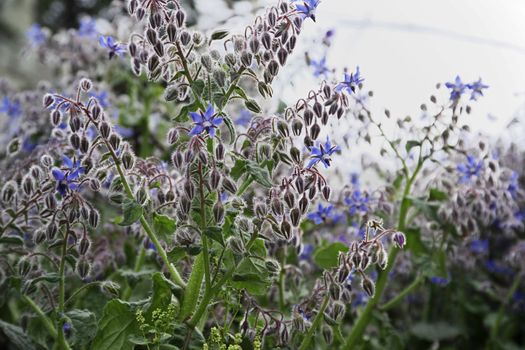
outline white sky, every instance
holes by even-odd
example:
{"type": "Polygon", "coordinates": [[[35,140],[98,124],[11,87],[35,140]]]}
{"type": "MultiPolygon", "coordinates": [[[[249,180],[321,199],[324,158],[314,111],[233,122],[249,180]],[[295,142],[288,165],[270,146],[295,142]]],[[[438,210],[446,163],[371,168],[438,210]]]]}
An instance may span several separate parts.
{"type": "MultiPolygon", "coordinates": [[[[378,112],[388,107],[395,117],[418,116],[420,103],[427,102],[434,89],[435,83],[450,81],[458,74],[467,82],[477,80],[480,76],[490,87],[483,98],[473,105],[474,113],[466,120],[473,128],[498,136],[504,133],[503,127],[522,108],[525,101],[525,0],[426,0],[373,0],[364,1],[342,0],[322,0],[317,11],[317,23],[308,23],[299,41],[302,45],[310,39],[318,37],[327,29],[335,28],[336,35],[327,57],[329,65],[341,69],[347,65],[352,71],[358,64],[366,80],[366,88],[373,90],[375,94],[371,108],[378,112]],[[488,119],[489,113],[497,118],[495,122],[488,119]]],[[[307,74],[294,75],[295,86],[285,90],[284,96],[291,101],[306,94],[309,89],[315,87],[315,81],[307,74]]],[[[211,24],[210,17],[223,16],[224,12],[217,0],[205,0],[199,8],[206,13],[202,25],[211,24]]],[[[250,10],[251,6],[247,2],[236,5],[236,12],[240,14],[250,10]]],[[[247,24],[246,19],[233,19],[230,23],[247,24]]],[[[302,59],[302,53],[296,53],[296,60],[302,59]]],[[[272,4],[277,1],[266,0],[262,3],[272,4]]]]}

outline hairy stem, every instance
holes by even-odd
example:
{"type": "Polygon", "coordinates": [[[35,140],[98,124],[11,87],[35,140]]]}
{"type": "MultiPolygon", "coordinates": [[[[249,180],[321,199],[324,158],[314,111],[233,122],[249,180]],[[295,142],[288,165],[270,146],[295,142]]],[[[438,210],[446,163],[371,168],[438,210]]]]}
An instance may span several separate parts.
{"type": "Polygon", "coordinates": [[[32,299],[27,296],[23,295],[23,299],[31,308],[37,315],[42,322],[44,326],[47,330],[52,338],[55,339],[58,337],[58,333],[53,323],[45,314],[42,310],[32,299]]]}
{"type": "Polygon", "coordinates": [[[66,231],[64,235],[64,239],[61,256],[59,268],[59,301],[57,310],[59,319],[58,324],[58,330],[57,339],[58,345],[60,349],[70,349],[69,345],[66,340],[63,327],[63,323],[62,316],[64,312],[65,308],[65,262],[66,262],[65,258],[67,253],[67,249],[69,232],[69,227],[66,227],[66,231]]]}
{"type": "MultiPolygon", "coordinates": [[[[370,299],[357,320],[342,349],[354,349],[357,344],[361,341],[363,334],[372,318],[372,311],[375,309],[379,302],[385,289],[389,274],[392,269],[399,251],[399,248],[392,246],[389,251],[387,267],[384,270],[380,271],[378,279],[376,283],[376,288],[374,296],[370,299]]],[[[407,178],[400,209],[397,229],[400,231],[404,231],[406,227],[406,219],[411,203],[408,197],[412,186],[418,174],[422,167],[423,163],[420,158],[418,163],[411,177],[407,178]]]]}
{"type": "Polygon", "coordinates": [[[313,322],[301,344],[299,348],[299,350],[304,350],[308,349],[312,338],[320,324],[324,316],[324,312],[327,306],[330,299],[330,297],[329,293],[326,293],[322,304],[313,322]]]}

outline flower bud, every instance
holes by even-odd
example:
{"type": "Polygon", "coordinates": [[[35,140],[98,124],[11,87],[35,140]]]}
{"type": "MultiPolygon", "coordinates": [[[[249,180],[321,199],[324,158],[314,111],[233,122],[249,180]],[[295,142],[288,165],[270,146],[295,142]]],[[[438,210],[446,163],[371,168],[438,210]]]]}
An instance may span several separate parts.
{"type": "Polygon", "coordinates": [[[91,243],[87,237],[83,237],[79,242],[78,251],[80,255],[85,255],[89,250],[91,243]]]}
{"type": "Polygon", "coordinates": [[[169,41],[171,42],[175,42],[177,37],[177,28],[175,24],[173,23],[169,23],[166,30],[168,37],[169,41]]]}
{"type": "Polygon", "coordinates": [[[218,143],[215,149],[215,155],[217,160],[224,160],[225,148],[222,142],[221,142],[219,143],[218,143]]]}
{"type": "Polygon", "coordinates": [[[303,124],[299,118],[294,118],[292,122],[292,131],[295,136],[299,136],[302,132],[303,126],[303,124]]]}
{"type": "Polygon", "coordinates": [[[85,136],[83,136],[80,141],[80,143],[79,148],[82,153],[87,153],[89,149],[90,144],[88,138],[85,136]]]}
{"type": "Polygon", "coordinates": [[[62,118],[62,114],[60,110],[58,109],[54,109],[51,113],[51,121],[52,125],[56,127],[57,126],[60,124],[62,118]]]}
{"type": "Polygon", "coordinates": [[[75,149],[79,149],[81,140],[80,141],[80,136],[76,133],[75,132],[71,134],[69,139],[71,146],[75,149]]]}
{"type": "Polygon", "coordinates": [[[34,191],[34,186],[35,186],[33,177],[29,174],[27,174],[23,177],[22,182],[22,188],[24,193],[28,196],[34,191]]]}
{"type": "Polygon", "coordinates": [[[361,284],[362,289],[366,292],[369,297],[373,297],[375,293],[375,284],[368,276],[364,275],[363,275],[362,279],[361,284]]]}
{"type": "Polygon", "coordinates": [[[275,60],[271,60],[268,65],[267,67],[267,71],[271,77],[273,77],[277,76],[279,70],[279,66],[277,62],[275,60]]]}
{"type": "Polygon", "coordinates": [[[284,236],[287,241],[291,241],[290,240],[292,237],[292,227],[288,221],[284,218],[282,222],[281,221],[280,230],[281,234],[284,236]]]}
{"type": "Polygon", "coordinates": [[[228,239],[227,244],[235,255],[243,255],[245,252],[244,244],[240,238],[235,236],[230,236],[228,239]]]}
{"type": "Polygon", "coordinates": [[[222,222],[224,218],[224,214],[225,212],[224,207],[221,201],[219,200],[218,200],[213,207],[213,213],[215,221],[218,224],[222,223],[222,222]]]}
{"type": "Polygon", "coordinates": [[[181,196],[180,199],[180,208],[183,213],[187,214],[190,212],[191,206],[191,200],[186,196],[181,196]]]}
{"type": "Polygon", "coordinates": [[[241,53],[241,63],[246,67],[250,67],[252,63],[253,57],[252,53],[245,51],[241,53]]]}
{"type": "Polygon", "coordinates": [[[135,157],[132,152],[128,149],[126,148],[122,155],[122,161],[123,167],[127,170],[129,170],[133,168],[135,163],[135,157]]]}
{"type": "Polygon", "coordinates": [[[190,43],[191,39],[191,35],[187,32],[189,31],[183,30],[180,35],[180,40],[183,46],[186,46],[190,43]]]}
{"type": "Polygon", "coordinates": [[[301,217],[301,213],[299,209],[297,208],[293,208],[290,212],[290,219],[293,226],[295,227],[299,226],[301,217]]]}
{"type": "Polygon", "coordinates": [[[277,124],[277,128],[279,132],[282,137],[288,137],[289,135],[289,131],[288,124],[284,121],[283,120],[279,120],[277,124]]]}
{"type": "Polygon", "coordinates": [[[227,191],[233,194],[235,194],[237,191],[237,187],[235,183],[228,177],[224,177],[222,183],[222,187],[227,191]]]}
{"type": "Polygon", "coordinates": [[[277,56],[280,64],[283,67],[286,62],[288,55],[288,51],[283,48],[282,48],[277,52],[277,56]]]}
{"type": "Polygon", "coordinates": [[[111,297],[115,298],[119,297],[120,293],[120,286],[118,283],[111,281],[103,281],[100,285],[100,287],[101,291],[111,297]]]}
{"type": "Polygon", "coordinates": [[[99,220],[99,214],[97,210],[93,209],[91,209],[89,213],[88,220],[89,225],[93,228],[95,228],[98,226],[99,220]]]}
{"type": "Polygon", "coordinates": [[[178,151],[173,152],[171,159],[175,167],[176,168],[180,170],[181,169],[184,162],[183,157],[181,152],[177,150],[178,151]]]}
{"type": "Polygon", "coordinates": [[[290,149],[290,155],[292,159],[295,163],[299,163],[301,159],[301,153],[297,147],[293,146],[290,149]]]}
{"type": "Polygon", "coordinates": [[[121,142],[121,138],[116,133],[112,133],[109,138],[109,142],[112,147],[115,151],[118,150],[121,142]]]}
{"type": "Polygon", "coordinates": [[[183,10],[180,9],[176,12],[175,17],[176,23],[179,28],[183,27],[186,15],[183,10]]]}
{"type": "Polygon", "coordinates": [[[300,210],[302,215],[303,214],[307,212],[309,202],[305,195],[303,195],[299,201],[298,204],[300,210]]]}
{"type": "Polygon", "coordinates": [[[314,140],[316,140],[318,137],[320,133],[321,129],[319,125],[320,124],[315,123],[311,126],[310,131],[310,137],[314,140]]]}
{"type": "Polygon", "coordinates": [[[395,232],[393,236],[393,241],[395,246],[402,249],[405,245],[406,243],[406,239],[405,235],[401,232],[397,231],[399,232],[395,232]]]}
{"type": "Polygon", "coordinates": [[[43,104],[44,108],[49,108],[55,101],[54,97],[50,94],[45,94],[43,98],[43,104]]]}
{"type": "Polygon", "coordinates": [[[210,182],[209,182],[211,190],[216,190],[220,184],[221,176],[220,172],[215,168],[212,169],[210,176],[210,182]]]}
{"type": "Polygon", "coordinates": [[[89,274],[91,269],[91,267],[88,261],[84,258],[81,258],[77,260],[76,265],[76,272],[82,279],[86,278],[89,274]]]}
{"type": "Polygon", "coordinates": [[[265,262],[266,269],[267,269],[270,274],[275,275],[279,273],[281,269],[279,262],[274,259],[267,259],[265,262]]]}
{"type": "Polygon", "coordinates": [[[100,124],[99,129],[100,133],[103,138],[107,139],[109,136],[111,132],[111,128],[107,122],[105,121],[104,121],[100,124]]]}
{"type": "Polygon", "coordinates": [[[333,332],[331,328],[327,325],[323,325],[322,330],[323,337],[325,341],[328,345],[331,345],[333,341],[333,332]]]}
{"type": "Polygon", "coordinates": [[[326,185],[322,188],[322,193],[325,200],[328,201],[329,201],[331,193],[331,189],[330,186],[326,185]]]}
{"type": "Polygon", "coordinates": [[[19,260],[18,265],[18,272],[20,276],[25,277],[30,273],[33,268],[33,265],[29,258],[25,257],[23,257],[19,260]]]}
{"type": "Polygon", "coordinates": [[[284,194],[284,200],[288,207],[290,208],[294,207],[295,201],[295,197],[293,193],[289,190],[287,189],[284,194]]]}
{"type": "Polygon", "coordinates": [[[91,80],[86,78],[81,79],[81,80],[79,85],[81,89],[85,92],[86,92],[90,91],[93,85],[91,80]]]}
{"type": "Polygon", "coordinates": [[[283,206],[281,201],[276,197],[274,197],[271,202],[271,207],[273,212],[276,216],[280,216],[283,215],[283,206]]]}
{"type": "Polygon", "coordinates": [[[2,200],[7,203],[11,201],[15,195],[17,190],[17,186],[16,182],[11,180],[5,183],[2,189],[2,200]]]}

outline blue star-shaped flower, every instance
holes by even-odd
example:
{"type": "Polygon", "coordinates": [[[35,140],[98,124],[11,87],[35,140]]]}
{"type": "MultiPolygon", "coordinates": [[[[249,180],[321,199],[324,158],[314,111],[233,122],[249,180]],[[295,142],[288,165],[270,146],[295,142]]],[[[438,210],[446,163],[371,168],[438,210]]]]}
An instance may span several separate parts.
{"type": "Polygon", "coordinates": [[[307,215],[307,218],[313,221],[317,225],[327,221],[329,219],[333,218],[335,214],[333,205],[329,205],[325,207],[320,203],[319,203],[316,211],[312,212],[307,215]]]}
{"type": "Polygon", "coordinates": [[[109,55],[109,59],[111,59],[115,56],[117,56],[121,57],[125,54],[126,50],[126,46],[123,44],[116,42],[114,38],[110,36],[104,37],[106,36],[100,36],[99,41],[100,46],[107,49],[109,55]]]}
{"type": "Polygon", "coordinates": [[[470,99],[473,100],[477,100],[478,97],[483,96],[483,92],[482,91],[483,89],[487,89],[489,86],[482,83],[481,77],[478,81],[472,83],[467,85],[468,87],[471,91],[471,95],[470,99]]]}
{"type": "Polygon", "coordinates": [[[190,115],[195,124],[195,125],[189,134],[193,136],[198,135],[205,131],[213,138],[215,134],[215,129],[223,122],[223,118],[216,115],[213,107],[211,102],[204,113],[202,111],[196,112],[190,112],[190,115]]]}
{"type": "Polygon", "coordinates": [[[307,165],[307,168],[311,168],[319,162],[321,162],[327,169],[330,165],[331,159],[332,154],[340,150],[340,146],[332,146],[330,141],[327,136],[326,142],[317,146],[313,146],[311,149],[311,158],[307,165]]]}
{"type": "Polygon", "coordinates": [[[0,113],[4,113],[8,115],[10,117],[15,118],[21,115],[22,113],[21,105],[19,101],[15,100],[10,100],[6,95],[2,100],[1,104],[0,105],[0,113]]]}
{"type": "Polygon", "coordinates": [[[80,23],[78,31],[79,36],[87,37],[94,36],[97,34],[96,26],[96,22],[94,19],[90,18],[85,18],[80,21],[80,23]]]}
{"type": "Polygon", "coordinates": [[[41,26],[35,23],[36,24],[31,25],[27,31],[26,36],[30,42],[33,47],[37,47],[45,42],[46,38],[46,34],[43,31],[41,26]]]}
{"type": "Polygon", "coordinates": [[[80,161],[78,160],[74,162],[68,157],[64,155],[62,158],[63,160],[63,166],[66,170],[62,170],[58,168],[52,168],[52,174],[57,182],[57,191],[64,197],[68,190],[78,190],[78,186],[75,182],[79,177],[85,171],[84,167],[80,167],[80,161]]]}
{"type": "Polygon", "coordinates": [[[480,175],[483,168],[483,160],[476,161],[474,157],[470,155],[467,155],[467,163],[464,163],[457,165],[457,170],[461,175],[460,182],[464,183],[469,181],[473,177],[481,176],[480,175]]]}
{"type": "Polygon", "coordinates": [[[451,89],[450,94],[450,100],[453,101],[457,101],[469,86],[468,84],[464,84],[458,74],[456,77],[454,82],[448,82],[444,85],[449,89],[451,89]]]}
{"type": "Polygon", "coordinates": [[[368,195],[364,194],[359,190],[354,190],[350,196],[344,199],[345,204],[349,206],[349,211],[350,215],[354,215],[358,213],[364,213],[368,212],[368,204],[369,200],[368,195]]]}
{"type": "Polygon", "coordinates": [[[318,61],[314,60],[310,60],[310,64],[314,69],[314,73],[313,73],[315,77],[318,77],[322,75],[326,76],[327,74],[330,70],[326,65],[326,57],[324,57],[318,61]]]}
{"type": "Polygon", "coordinates": [[[307,18],[311,18],[315,23],[315,11],[317,7],[319,4],[320,0],[298,0],[300,1],[295,0],[298,2],[293,5],[295,5],[295,9],[300,16],[301,16],[303,20],[307,18]]]}
{"type": "Polygon", "coordinates": [[[352,74],[345,73],[344,76],[344,81],[339,83],[336,87],[335,90],[338,92],[345,91],[349,94],[351,94],[355,92],[355,90],[356,86],[357,86],[364,81],[364,78],[361,76],[359,66],[357,66],[356,69],[355,73],[350,73],[352,74]]]}

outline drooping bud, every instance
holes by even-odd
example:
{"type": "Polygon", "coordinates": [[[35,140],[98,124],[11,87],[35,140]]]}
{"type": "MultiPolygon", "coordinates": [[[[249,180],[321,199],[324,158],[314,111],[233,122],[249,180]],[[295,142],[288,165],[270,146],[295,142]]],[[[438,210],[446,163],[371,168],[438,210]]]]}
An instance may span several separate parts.
{"type": "Polygon", "coordinates": [[[210,183],[210,188],[213,190],[217,189],[220,183],[221,177],[221,175],[219,171],[215,168],[214,167],[210,175],[210,180],[209,185],[210,183]]]}
{"type": "Polygon", "coordinates": [[[215,221],[218,224],[222,223],[222,222],[224,218],[224,213],[225,213],[223,204],[222,203],[220,200],[218,200],[213,207],[213,213],[215,221]]]}
{"type": "Polygon", "coordinates": [[[393,238],[392,237],[395,246],[402,249],[405,245],[406,243],[406,239],[405,235],[401,232],[400,233],[399,231],[394,233],[393,238]]]}
{"type": "Polygon", "coordinates": [[[368,276],[364,275],[363,275],[362,279],[361,284],[362,289],[366,292],[369,297],[373,297],[375,293],[375,284],[368,276]]]}
{"type": "Polygon", "coordinates": [[[91,245],[91,243],[87,237],[83,237],[80,241],[79,243],[78,250],[80,255],[84,255],[88,252],[91,245]]]}
{"type": "Polygon", "coordinates": [[[77,273],[82,279],[86,278],[89,274],[91,269],[91,267],[88,261],[84,258],[80,258],[79,260],[78,258],[76,265],[76,269],[75,269],[77,273]]]}

